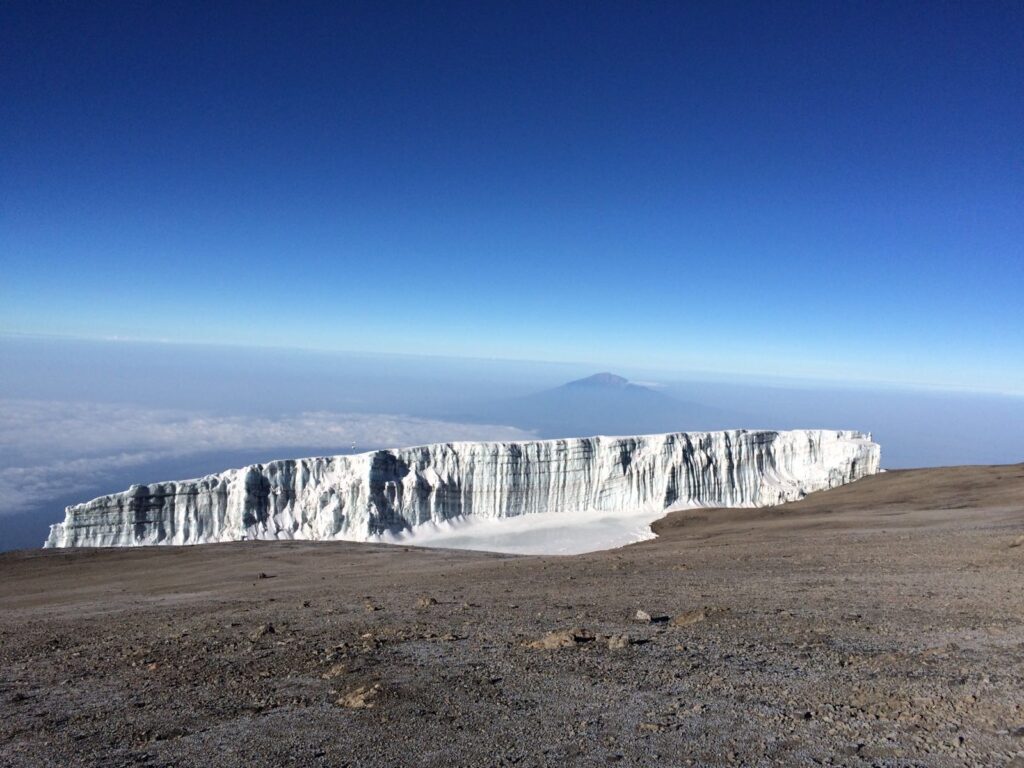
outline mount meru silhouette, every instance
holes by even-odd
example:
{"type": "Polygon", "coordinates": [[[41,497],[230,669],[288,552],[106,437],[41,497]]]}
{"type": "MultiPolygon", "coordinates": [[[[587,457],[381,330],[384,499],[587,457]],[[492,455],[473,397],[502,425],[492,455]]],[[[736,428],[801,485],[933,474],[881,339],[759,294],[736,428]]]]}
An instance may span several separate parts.
{"type": "Polygon", "coordinates": [[[534,431],[541,438],[578,437],[597,435],[627,435],[732,428],[736,426],[735,415],[720,409],[681,400],[609,372],[602,372],[533,394],[484,404],[457,416],[461,420],[510,425],[534,431]]]}

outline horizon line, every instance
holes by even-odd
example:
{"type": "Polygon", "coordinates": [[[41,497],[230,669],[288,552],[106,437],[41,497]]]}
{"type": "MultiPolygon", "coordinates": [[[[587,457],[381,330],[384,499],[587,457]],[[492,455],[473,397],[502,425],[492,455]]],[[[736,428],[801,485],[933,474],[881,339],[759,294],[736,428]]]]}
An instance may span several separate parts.
{"type": "MultiPolygon", "coordinates": [[[[924,382],[900,381],[866,378],[842,378],[823,376],[790,376],[775,374],[703,369],[659,368],[603,363],[586,360],[555,360],[538,358],[424,353],[395,351],[372,351],[334,347],[312,346],[292,346],[239,342],[187,340],[169,338],[135,337],[115,335],[99,336],[7,330],[0,329],[0,339],[9,338],[48,341],[71,341],[113,344],[166,345],[170,346],[299,352],[327,355],[494,362],[557,366],[593,367],[595,374],[620,368],[665,374],[682,375],[688,380],[723,384],[723,376],[729,383],[750,385],[754,383],[775,388],[800,388],[798,384],[857,389],[871,388],[996,396],[1011,398],[1024,398],[1024,389],[1018,390],[976,387],[964,385],[941,385],[924,382]]],[[[625,376],[632,383],[638,382],[625,376]]]]}

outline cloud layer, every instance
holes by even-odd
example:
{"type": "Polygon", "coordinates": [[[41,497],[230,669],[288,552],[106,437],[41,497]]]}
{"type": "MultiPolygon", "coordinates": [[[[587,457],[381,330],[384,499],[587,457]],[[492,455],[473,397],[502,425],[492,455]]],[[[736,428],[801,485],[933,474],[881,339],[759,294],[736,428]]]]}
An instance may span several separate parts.
{"type": "Polygon", "coordinates": [[[102,475],[138,465],[205,452],[317,446],[334,447],[340,452],[350,450],[354,442],[357,450],[459,440],[526,440],[531,434],[512,427],[458,423],[398,415],[310,412],[271,418],[259,418],[144,408],[131,405],[0,399],[0,515],[17,513],[43,500],[93,486],[102,475]]]}

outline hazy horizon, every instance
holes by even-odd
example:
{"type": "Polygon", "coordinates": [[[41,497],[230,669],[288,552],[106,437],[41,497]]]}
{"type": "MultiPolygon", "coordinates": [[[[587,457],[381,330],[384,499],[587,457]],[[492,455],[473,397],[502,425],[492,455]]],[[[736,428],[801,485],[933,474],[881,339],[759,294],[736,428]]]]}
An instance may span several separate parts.
{"type": "Polygon", "coordinates": [[[724,380],[623,367],[611,371],[640,384],[638,402],[613,389],[584,395],[560,386],[606,369],[590,365],[378,354],[366,355],[201,345],[42,339],[0,336],[0,549],[41,545],[47,525],[61,519],[63,506],[140,483],[184,479],[272,459],[331,454],[454,440],[506,440],[684,430],[826,428],[868,430],[882,446],[883,468],[1005,462],[1024,461],[1018,437],[1024,424],[1024,397],[821,382],[724,380]]]}

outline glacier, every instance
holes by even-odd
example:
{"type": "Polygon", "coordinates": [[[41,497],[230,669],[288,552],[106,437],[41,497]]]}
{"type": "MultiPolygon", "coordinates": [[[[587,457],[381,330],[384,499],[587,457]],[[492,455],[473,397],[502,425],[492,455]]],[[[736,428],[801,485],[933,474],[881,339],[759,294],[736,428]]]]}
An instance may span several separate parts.
{"type": "Polygon", "coordinates": [[[331,540],[416,542],[415,532],[468,520],[497,520],[531,515],[646,514],[652,518],[669,509],[702,506],[746,507],[772,505],[798,499],[811,492],[834,487],[879,472],[880,448],[867,433],[837,430],[733,430],[616,437],[598,437],[508,442],[454,442],[345,455],[273,461],[188,480],[131,486],[128,490],[66,507],[64,521],[52,526],[45,547],[83,547],[179,545],[250,540],[331,540]]]}

